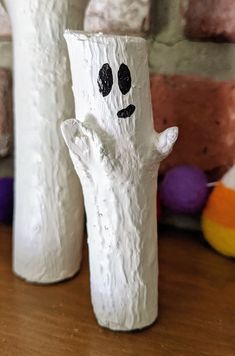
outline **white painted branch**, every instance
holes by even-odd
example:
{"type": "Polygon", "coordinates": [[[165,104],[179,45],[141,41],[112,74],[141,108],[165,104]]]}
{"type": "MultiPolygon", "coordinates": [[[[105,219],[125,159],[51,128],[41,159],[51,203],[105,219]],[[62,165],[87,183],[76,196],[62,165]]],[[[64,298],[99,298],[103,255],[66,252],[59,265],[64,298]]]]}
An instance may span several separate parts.
{"type": "Polygon", "coordinates": [[[90,0],[86,10],[84,22],[84,30],[92,32],[114,33],[125,34],[142,34],[149,30],[149,20],[150,4],[150,0],[90,0]]]}
{"type": "Polygon", "coordinates": [[[146,41],[140,38],[115,36],[93,35],[76,32],[65,32],[70,56],[76,112],[76,120],[67,120],[62,125],[62,131],[76,170],[81,180],[84,195],[87,218],[92,302],[97,319],[100,325],[117,330],[129,330],[142,328],[153,323],[157,316],[158,308],[158,290],[157,286],[158,274],[156,206],[157,172],[160,160],[170,152],[177,137],[177,128],[168,129],[159,135],[153,130],[152,110],[151,106],[146,41]]]}
{"type": "Polygon", "coordinates": [[[63,37],[63,33],[66,26],[78,28],[80,15],[79,10],[80,2],[76,0],[6,0],[6,5],[12,22],[14,51],[14,89],[15,105],[16,171],[14,237],[14,256],[13,267],[16,274],[29,281],[43,283],[49,283],[59,281],[73,276],[79,269],[81,258],[81,248],[83,232],[83,200],[79,181],[74,171],[60,132],[60,124],[64,118],[73,115],[74,109],[72,96],[69,66],[66,45],[63,37]]]}

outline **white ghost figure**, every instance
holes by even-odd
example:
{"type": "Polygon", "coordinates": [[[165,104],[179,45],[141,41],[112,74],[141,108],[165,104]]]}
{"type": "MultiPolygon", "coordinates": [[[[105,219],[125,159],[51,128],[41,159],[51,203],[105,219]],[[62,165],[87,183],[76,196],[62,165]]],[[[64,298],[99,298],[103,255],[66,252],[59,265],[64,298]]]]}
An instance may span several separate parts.
{"type": "Polygon", "coordinates": [[[77,120],[73,119],[65,121],[62,125],[62,131],[77,173],[80,178],[84,195],[87,223],[92,301],[95,314],[100,325],[116,330],[130,330],[142,328],[154,322],[158,312],[158,273],[156,203],[157,177],[159,162],[170,153],[179,131],[176,127],[170,128],[160,134],[154,132],[151,106],[146,42],[143,38],[102,35],[91,35],[84,33],[67,31],[65,35],[70,57],[77,120]]]}

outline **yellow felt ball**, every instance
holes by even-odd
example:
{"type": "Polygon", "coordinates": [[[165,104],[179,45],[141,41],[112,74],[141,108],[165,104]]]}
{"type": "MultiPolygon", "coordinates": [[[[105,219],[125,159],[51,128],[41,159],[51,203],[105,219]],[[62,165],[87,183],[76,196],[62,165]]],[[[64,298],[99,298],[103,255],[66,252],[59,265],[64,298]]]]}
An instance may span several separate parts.
{"type": "Polygon", "coordinates": [[[220,183],[214,189],[209,198],[206,206],[204,209],[202,217],[202,228],[205,238],[212,247],[219,252],[224,255],[231,257],[235,257],[235,167],[233,167],[222,179],[220,183]]]}

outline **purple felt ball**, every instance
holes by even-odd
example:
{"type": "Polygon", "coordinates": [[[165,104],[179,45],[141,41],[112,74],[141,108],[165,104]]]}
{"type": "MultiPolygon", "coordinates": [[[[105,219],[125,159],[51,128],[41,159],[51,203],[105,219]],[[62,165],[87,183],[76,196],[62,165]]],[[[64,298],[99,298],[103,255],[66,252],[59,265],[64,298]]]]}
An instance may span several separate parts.
{"type": "Polygon", "coordinates": [[[160,186],[160,198],[163,205],[173,212],[176,213],[192,214],[197,213],[201,211],[207,199],[208,195],[208,189],[207,185],[208,181],[206,176],[203,171],[196,167],[187,165],[183,165],[185,166],[180,166],[170,169],[166,174],[160,186]]]}
{"type": "Polygon", "coordinates": [[[0,178],[0,223],[9,224],[11,224],[13,219],[13,202],[14,192],[13,194],[14,189],[13,178],[3,177],[5,178],[0,178]]]}

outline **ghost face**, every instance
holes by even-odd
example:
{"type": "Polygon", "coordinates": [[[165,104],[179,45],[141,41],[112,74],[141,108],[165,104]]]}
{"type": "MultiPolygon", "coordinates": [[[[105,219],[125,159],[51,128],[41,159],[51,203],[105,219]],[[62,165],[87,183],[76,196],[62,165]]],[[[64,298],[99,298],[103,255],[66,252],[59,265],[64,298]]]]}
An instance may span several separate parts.
{"type": "MultiPolygon", "coordinates": [[[[109,64],[105,63],[100,70],[99,73],[97,82],[99,87],[99,90],[103,97],[105,97],[111,93],[113,85],[113,75],[112,70],[109,64]]],[[[123,63],[122,63],[119,68],[117,75],[118,79],[118,86],[122,95],[125,95],[130,91],[131,87],[131,82],[132,82],[130,70],[129,70],[128,66],[123,63]]],[[[129,117],[134,113],[135,109],[135,105],[131,104],[130,103],[127,107],[122,109],[117,112],[117,116],[120,118],[124,118],[124,119],[129,117]]]]}
{"type": "Polygon", "coordinates": [[[73,34],[69,33],[66,37],[68,45],[72,75],[76,114],[76,118],[82,122],[87,121],[97,126],[102,130],[113,135],[134,137],[134,135],[144,135],[149,136],[153,130],[152,112],[149,83],[149,75],[147,49],[145,40],[140,38],[121,36],[113,36],[97,34],[78,33],[73,34]]]}

